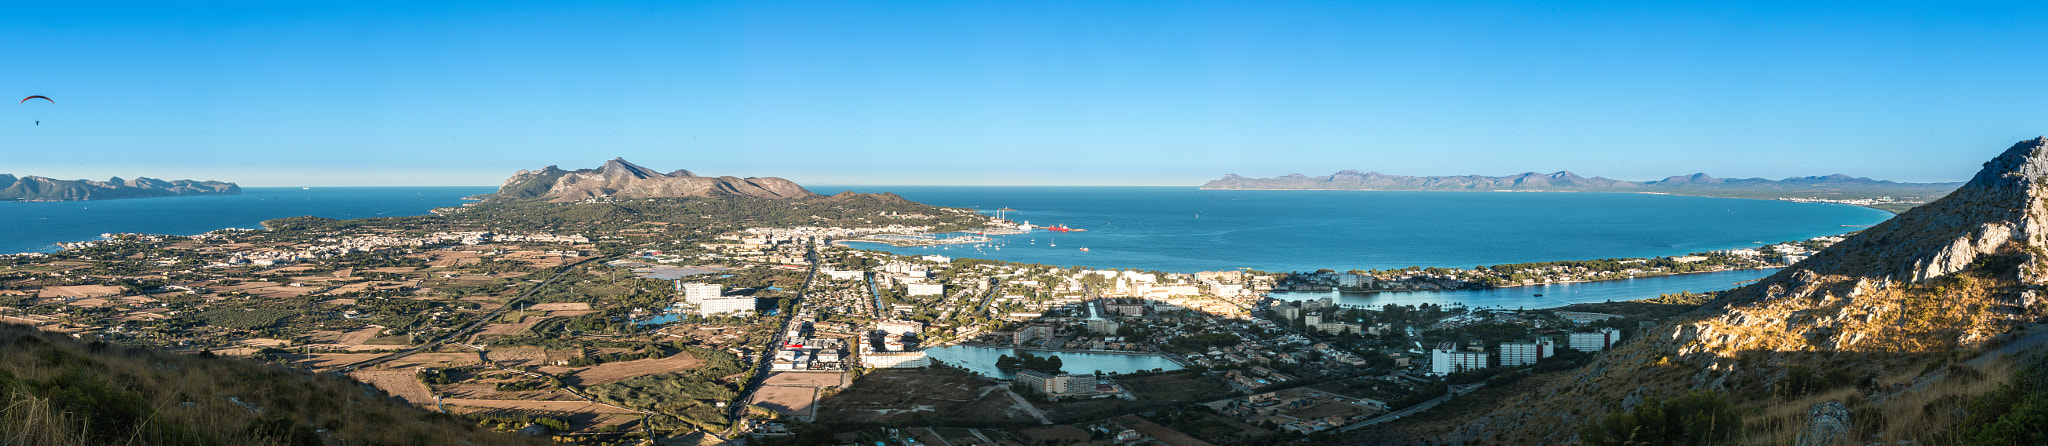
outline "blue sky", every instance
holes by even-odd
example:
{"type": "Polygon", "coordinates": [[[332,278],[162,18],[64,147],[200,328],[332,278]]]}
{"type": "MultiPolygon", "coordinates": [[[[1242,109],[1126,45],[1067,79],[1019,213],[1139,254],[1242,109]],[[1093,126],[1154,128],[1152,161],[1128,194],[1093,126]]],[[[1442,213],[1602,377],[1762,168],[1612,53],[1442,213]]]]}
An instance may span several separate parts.
{"type": "Polygon", "coordinates": [[[502,2],[254,2],[183,5],[47,2],[9,5],[0,93],[53,96],[58,104],[9,104],[0,121],[0,172],[73,178],[106,176],[222,179],[250,185],[495,185],[513,171],[552,164],[581,169],[618,156],[662,171],[686,168],[704,175],[783,176],[807,184],[988,184],[1195,185],[1227,173],[1261,176],[1357,169],[1409,175],[1502,174],[1558,171],[1639,180],[1699,172],[1725,177],[1783,177],[1837,173],[1907,181],[1960,181],[2013,141],[2048,133],[2048,40],[2040,37],[2048,13],[2039,3],[1729,2],[919,2],[706,2],[514,4],[502,2]]]}

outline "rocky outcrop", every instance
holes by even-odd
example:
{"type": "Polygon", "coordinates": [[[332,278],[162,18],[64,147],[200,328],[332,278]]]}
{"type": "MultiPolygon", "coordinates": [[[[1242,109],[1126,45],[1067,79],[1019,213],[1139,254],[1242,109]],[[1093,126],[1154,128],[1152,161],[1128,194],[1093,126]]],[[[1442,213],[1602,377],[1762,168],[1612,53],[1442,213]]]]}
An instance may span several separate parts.
{"type": "MultiPolygon", "coordinates": [[[[1523,420],[1520,424],[1465,438],[1542,438],[1536,444],[1556,444],[1566,440],[1551,435],[1570,431],[1645,398],[1706,391],[1729,395],[1769,395],[1784,391],[1794,370],[1825,370],[1853,377],[1887,376],[1916,371],[1947,354],[1980,348],[2026,324],[2048,320],[2048,305],[2037,291],[2048,282],[2048,169],[2048,137],[2019,142],[1995,157],[1970,181],[1948,195],[1845,238],[1801,262],[1750,285],[1724,292],[1696,311],[1650,329],[1541,390],[1504,403],[1490,418],[1523,420]]],[[[1814,407],[1807,432],[1821,444],[1830,444],[1823,433],[1847,422],[1846,409],[1814,407]]],[[[1688,177],[1685,181],[1706,182],[1707,178],[1688,177]]]]}
{"type": "Polygon", "coordinates": [[[1798,437],[1796,446],[1824,446],[1836,444],[1839,439],[1845,437],[1851,427],[1851,411],[1839,401],[1828,401],[1814,405],[1808,409],[1807,421],[1804,429],[1798,437]]]}
{"type": "Polygon", "coordinates": [[[1991,161],[1969,182],[1949,195],[1870,228],[1762,282],[1760,289],[1775,286],[1799,288],[1800,274],[1853,277],[1890,282],[1917,283],[1961,271],[1986,256],[2003,252],[2024,257],[2020,268],[2029,283],[2039,283],[2044,273],[2034,266],[2042,262],[2037,253],[2024,247],[2048,246],[2048,204],[2043,201],[2048,185],[2043,183],[2043,175],[2048,175],[2048,137],[2019,142],[1991,161]]]}
{"type": "Polygon", "coordinates": [[[541,199],[558,202],[568,202],[594,198],[704,197],[709,196],[734,195],[773,199],[798,199],[818,196],[793,182],[779,178],[702,177],[687,170],[663,173],[616,158],[595,169],[567,171],[551,165],[537,171],[519,171],[505,182],[497,193],[484,198],[494,201],[541,199]]]}
{"type": "Polygon", "coordinates": [[[10,174],[0,174],[0,201],[62,201],[137,198],[188,195],[233,195],[241,193],[239,186],[233,183],[213,181],[177,180],[168,181],[142,177],[127,181],[117,176],[106,181],[78,180],[63,180],[34,176],[16,177],[10,174]]]}

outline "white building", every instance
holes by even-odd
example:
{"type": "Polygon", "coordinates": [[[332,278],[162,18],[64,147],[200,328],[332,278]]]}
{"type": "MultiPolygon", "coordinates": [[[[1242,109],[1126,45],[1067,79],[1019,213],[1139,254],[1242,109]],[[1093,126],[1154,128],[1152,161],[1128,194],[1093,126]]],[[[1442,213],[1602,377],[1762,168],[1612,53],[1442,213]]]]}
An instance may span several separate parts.
{"type": "Polygon", "coordinates": [[[1117,321],[1098,319],[1085,320],[1085,325],[1089,333],[1094,334],[1115,334],[1121,326],[1117,321]]]}
{"type": "Polygon", "coordinates": [[[917,368],[929,366],[930,360],[923,351],[915,352],[893,353],[872,352],[862,353],[861,358],[864,365],[871,368],[917,368]]]}
{"type": "Polygon", "coordinates": [[[840,280],[844,281],[851,280],[859,280],[863,278],[865,272],[857,270],[821,270],[830,280],[840,280]]]}
{"type": "Polygon", "coordinates": [[[944,293],[944,286],[940,284],[913,283],[907,285],[909,295],[914,296],[921,296],[940,295],[944,293]]]}
{"type": "Polygon", "coordinates": [[[880,320],[876,322],[876,330],[891,334],[904,335],[902,334],[916,335],[921,333],[924,327],[924,323],[917,321],[889,320],[880,320]]]}
{"type": "Polygon", "coordinates": [[[1611,347],[1621,339],[1621,333],[1613,328],[1603,328],[1599,332],[1571,333],[1569,339],[1569,346],[1576,350],[1588,352],[1602,351],[1611,347]]]}
{"type": "Polygon", "coordinates": [[[721,298],[722,292],[722,286],[717,284],[695,283],[686,283],[680,285],[680,289],[684,294],[685,300],[692,302],[699,302],[704,300],[721,298]]]}
{"type": "Polygon", "coordinates": [[[1319,332],[1333,335],[1349,333],[1350,334],[1359,334],[1363,333],[1363,327],[1361,324],[1345,322],[1323,322],[1311,326],[1319,332]]]}
{"type": "Polygon", "coordinates": [[[757,305],[757,299],[750,297],[738,297],[734,298],[714,298],[695,301],[698,306],[697,314],[701,315],[730,314],[740,315],[753,313],[757,305]]]}
{"type": "Polygon", "coordinates": [[[1431,373],[1435,375],[1445,375],[1461,371],[1481,369],[1488,366],[1488,354],[1481,352],[1473,352],[1459,351],[1455,343],[1442,343],[1437,348],[1432,350],[1431,373]]]}
{"type": "Polygon", "coordinates": [[[1535,341],[1504,342],[1500,344],[1501,365],[1505,367],[1516,367],[1536,364],[1540,359],[1550,357],[1555,354],[1555,344],[1549,340],[1535,341]]]}
{"type": "Polygon", "coordinates": [[[1372,275],[1352,274],[1343,274],[1338,277],[1338,286],[1349,288],[1357,288],[1368,287],[1374,284],[1375,279],[1372,275]]]}

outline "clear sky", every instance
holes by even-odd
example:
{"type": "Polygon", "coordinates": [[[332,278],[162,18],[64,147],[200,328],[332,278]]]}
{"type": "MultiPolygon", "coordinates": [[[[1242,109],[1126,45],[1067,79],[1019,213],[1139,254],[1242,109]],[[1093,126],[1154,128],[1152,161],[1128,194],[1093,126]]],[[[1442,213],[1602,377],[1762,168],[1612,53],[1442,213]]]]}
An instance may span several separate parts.
{"type": "Polygon", "coordinates": [[[808,184],[1000,184],[1195,185],[1222,175],[1328,174],[1344,168],[1409,175],[1502,174],[1558,170],[1637,181],[1700,171],[1723,177],[1785,177],[1837,173],[1905,181],[1959,181],[2014,141],[2048,133],[2048,2],[1379,2],[1190,1],[572,2],[524,6],[501,2],[248,2],[181,5],[48,2],[9,3],[0,94],[51,96],[57,104],[5,102],[0,118],[0,172],[74,178],[120,176],[221,179],[252,186],[409,185],[495,185],[513,171],[551,165],[585,169],[617,156],[663,171],[683,168],[709,175],[780,176],[808,184]]]}

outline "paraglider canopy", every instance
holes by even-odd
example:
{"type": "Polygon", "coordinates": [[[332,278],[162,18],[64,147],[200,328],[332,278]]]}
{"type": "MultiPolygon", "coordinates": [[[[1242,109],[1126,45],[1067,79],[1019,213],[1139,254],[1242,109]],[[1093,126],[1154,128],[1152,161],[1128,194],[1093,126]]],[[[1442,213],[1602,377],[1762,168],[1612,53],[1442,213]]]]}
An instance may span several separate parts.
{"type": "Polygon", "coordinates": [[[26,97],[17,103],[24,103],[32,99],[42,99],[50,102],[53,106],[55,101],[43,95],[33,95],[26,97]]]}

